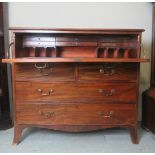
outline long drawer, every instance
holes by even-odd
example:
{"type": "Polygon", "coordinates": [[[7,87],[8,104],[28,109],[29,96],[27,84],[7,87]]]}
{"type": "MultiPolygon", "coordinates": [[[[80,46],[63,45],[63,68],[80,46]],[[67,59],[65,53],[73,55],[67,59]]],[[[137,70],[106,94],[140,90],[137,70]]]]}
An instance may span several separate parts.
{"type": "Polygon", "coordinates": [[[137,90],[136,83],[128,83],[130,84],[124,83],[95,83],[91,84],[83,83],[42,83],[22,82],[16,82],[16,101],[20,101],[17,103],[22,103],[22,101],[38,101],[59,102],[86,102],[90,102],[92,101],[97,102],[106,101],[104,100],[110,101],[114,101],[119,102],[117,101],[128,102],[135,102],[137,97],[136,90],[137,90]]]}
{"type": "Polygon", "coordinates": [[[95,80],[100,81],[98,80],[105,81],[137,81],[138,77],[137,71],[138,71],[137,65],[134,63],[130,64],[126,63],[122,64],[123,63],[98,63],[94,64],[80,64],[78,67],[78,79],[81,80],[90,81],[95,80]]]}
{"type": "Polygon", "coordinates": [[[37,64],[32,63],[30,64],[16,64],[15,69],[16,74],[15,75],[15,80],[18,81],[42,81],[46,82],[53,81],[74,81],[75,79],[75,65],[73,64],[68,64],[58,63],[60,64],[54,63],[35,63],[37,64]]]}
{"type": "Polygon", "coordinates": [[[16,107],[16,113],[17,123],[20,124],[25,124],[44,125],[89,125],[108,124],[112,124],[123,125],[133,123],[136,121],[136,110],[135,105],[131,104],[124,104],[126,105],[118,104],[110,104],[112,105],[106,104],[80,104],[80,103],[75,105],[71,104],[57,105],[43,104],[45,105],[38,104],[34,104],[28,105],[30,104],[18,105],[16,107]]]}

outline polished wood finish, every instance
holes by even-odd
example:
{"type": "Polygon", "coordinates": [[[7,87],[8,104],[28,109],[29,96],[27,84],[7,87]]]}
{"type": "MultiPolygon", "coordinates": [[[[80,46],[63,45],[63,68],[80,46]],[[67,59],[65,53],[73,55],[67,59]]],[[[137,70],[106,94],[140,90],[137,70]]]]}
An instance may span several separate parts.
{"type": "Polygon", "coordinates": [[[128,81],[132,82],[133,81],[138,81],[137,74],[138,68],[136,66],[138,65],[135,63],[100,63],[82,63],[84,64],[80,64],[78,68],[78,76],[79,80],[96,81],[94,80],[101,81],[125,81],[123,82],[128,81]],[[132,72],[133,74],[130,73],[132,72]]]}
{"type": "Polygon", "coordinates": [[[91,106],[88,104],[77,103],[76,105],[72,104],[62,104],[58,106],[57,104],[53,105],[47,104],[41,104],[35,103],[33,104],[18,104],[17,107],[17,121],[21,124],[26,124],[47,125],[77,125],[96,125],[113,124],[124,125],[128,125],[135,122],[135,116],[134,118],[135,112],[135,108],[136,108],[134,104],[129,104],[125,105],[119,104],[91,104],[91,106]]]}
{"type": "Polygon", "coordinates": [[[145,59],[129,58],[114,58],[116,59],[112,58],[40,58],[42,59],[38,58],[16,58],[14,59],[3,59],[2,62],[5,63],[25,63],[40,62],[133,62],[131,63],[138,62],[149,62],[149,59],[145,59]]]}
{"type": "Polygon", "coordinates": [[[16,81],[42,81],[46,82],[59,81],[75,81],[75,69],[76,65],[75,64],[59,63],[29,63],[27,64],[23,63],[19,63],[21,64],[16,64],[15,69],[16,72],[15,77],[16,81]],[[40,69],[40,67],[43,67],[43,69],[40,69]],[[62,74],[63,72],[63,76],[62,74]]]}
{"type": "Polygon", "coordinates": [[[129,84],[131,85],[126,85],[126,83],[97,83],[93,83],[93,88],[91,83],[62,83],[42,83],[40,82],[39,84],[34,82],[33,83],[29,82],[17,82],[16,85],[16,91],[17,93],[16,98],[16,102],[21,103],[19,102],[30,101],[36,102],[34,101],[60,102],[74,102],[74,103],[78,101],[83,102],[99,102],[108,101],[121,102],[125,103],[126,102],[133,102],[133,104],[136,100],[136,95],[134,90],[136,89],[136,84],[134,83],[129,84]]]}
{"type": "Polygon", "coordinates": [[[145,30],[129,29],[62,29],[18,28],[10,28],[10,51],[8,54],[8,58],[1,61],[12,64],[13,99],[14,117],[14,137],[13,144],[19,143],[22,130],[27,127],[32,126],[70,132],[75,132],[90,131],[114,127],[123,127],[129,129],[133,143],[138,143],[137,130],[137,111],[139,83],[139,72],[140,62],[148,62],[148,59],[141,59],[140,57],[141,33],[145,30]]]}
{"type": "Polygon", "coordinates": [[[152,52],[151,69],[151,79],[150,88],[144,92],[143,93],[143,102],[142,119],[142,125],[144,129],[145,127],[145,129],[150,131],[155,134],[155,3],[153,3],[153,21],[152,25],[153,29],[152,40],[152,52]]]}
{"type": "Polygon", "coordinates": [[[126,64],[120,63],[90,63],[86,62],[88,63],[80,63],[76,64],[72,63],[30,63],[23,63],[17,64],[15,69],[16,71],[16,76],[15,74],[16,81],[42,81],[46,82],[53,81],[75,81],[76,79],[79,81],[85,80],[88,81],[116,81],[124,81],[133,82],[138,81],[137,75],[136,75],[138,70],[136,66],[138,64],[134,63],[124,63],[126,64]],[[44,67],[41,70],[40,67],[44,67]],[[61,74],[63,71],[63,75],[61,74]],[[75,73],[78,72],[78,74],[75,73]],[[130,73],[132,72],[133,74],[130,73]]]}

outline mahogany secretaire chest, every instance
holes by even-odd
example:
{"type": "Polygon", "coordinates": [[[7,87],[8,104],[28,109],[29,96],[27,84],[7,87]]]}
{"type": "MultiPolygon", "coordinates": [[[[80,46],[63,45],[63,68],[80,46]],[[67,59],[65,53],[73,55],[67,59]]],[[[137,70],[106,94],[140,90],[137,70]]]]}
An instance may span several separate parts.
{"type": "Polygon", "coordinates": [[[10,28],[10,42],[8,58],[3,60],[4,63],[10,63],[12,67],[13,104],[14,118],[14,144],[18,144],[23,129],[27,127],[40,127],[63,131],[74,132],[90,131],[95,130],[114,127],[122,127],[129,128],[133,144],[134,143],[138,143],[137,134],[137,113],[139,82],[139,72],[140,62],[145,62],[149,60],[140,58],[141,40],[141,33],[145,30],[137,29],[51,29],[29,28],[10,28]]]}

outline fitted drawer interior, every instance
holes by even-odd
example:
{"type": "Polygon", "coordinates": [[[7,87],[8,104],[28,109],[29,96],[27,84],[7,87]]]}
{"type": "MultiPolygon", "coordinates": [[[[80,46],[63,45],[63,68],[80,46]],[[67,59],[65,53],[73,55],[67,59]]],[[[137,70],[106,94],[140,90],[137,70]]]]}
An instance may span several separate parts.
{"type": "Polygon", "coordinates": [[[131,83],[127,85],[126,83],[95,83],[91,84],[83,83],[43,83],[23,82],[16,82],[16,100],[18,103],[22,103],[22,101],[45,101],[53,103],[54,102],[74,102],[72,103],[79,102],[88,102],[86,103],[93,102],[102,102],[106,101],[125,102],[131,102],[135,103],[137,97],[136,92],[135,94],[137,88],[136,83],[131,83]]]}
{"type": "Polygon", "coordinates": [[[17,120],[18,124],[31,124],[38,125],[36,124],[43,125],[86,125],[108,124],[127,125],[131,123],[135,122],[136,118],[135,107],[135,105],[129,104],[124,105],[116,104],[110,104],[112,105],[107,104],[101,105],[103,104],[94,104],[88,105],[79,103],[75,105],[71,104],[66,105],[52,105],[46,104],[42,105],[37,103],[37,107],[35,104],[28,105],[30,104],[19,105],[18,104],[16,108],[17,112],[17,120]]]}
{"type": "Polygon", "coordinates": [[[47,58],[52,57],[54,58],[61,57],[63,58],[70,57],[70,52],[68,51],[72,51],[72,57],[89,57],[89,54],[90,54],[90,57],[97,58],[137,58],[139,55],[139,51],[137,44],[138,44],[137,39],[137,35],[130,34],[126,35],[121,34],[123,35],[102,34],[99,35],[95,34],[62,34],[51,34],[41,33],[43,34],[35,33],[36,34],[30,33],[23,34],[19,33],[16,33],[15,39],[16,41],[15,52],[13,57],[17,58],[26,57],[49,57],[47,58]],[[89,47],[90,53],[89,53],[87,52],[87,48],[85,47],[89,47]]]}

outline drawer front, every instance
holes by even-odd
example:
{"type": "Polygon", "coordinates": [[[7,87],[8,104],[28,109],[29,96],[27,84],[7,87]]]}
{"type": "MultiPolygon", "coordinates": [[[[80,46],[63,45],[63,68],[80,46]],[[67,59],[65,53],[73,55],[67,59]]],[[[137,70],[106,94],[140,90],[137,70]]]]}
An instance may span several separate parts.
{"type": "Polygon", "coordinates": [[[136,89],[137,91],[136,83],[129,83],[131,84],[123,83],[98,83],[88,84],[83,83],[79,84],[78,92],[79,98],[82,97],[90,102],[91,100],[96,101],[98,100],[100,103],[100,101],[105,102],[105,101],[112,102],[131,102],[135,103],[137,97],[136,96],[136,89]]]}
{"type": "Polygon", "coordinates": [[[48,83],[40,83],[22,82],[16,82],[16,99],[17,103],[21,103],[24,101],[39,101],[58,102],[69,101],[71,102],[75,100],[74,98],[76,93],[76,88],[74,84],[66,83],[68,84],[58,83],[59,84],[55,83],[54,84],[48,83]]]}
{"type": "Polygon", "coordinates": [[[35,47],[33,48],[38,47],[54,47],[55,45],[55,37],[53,37],[49,35],[44,36],[38,35],[25,35],[23,38],[23,47],[35,47]]]}
{"type": "Polygon", "coordinates": [[[48,42],[55,42],[55,37],[50,35],[47,35],[47,34],[43,36],[42,35],[38,35],[34,34],[36,35],[27,35],[23,36],[23,42],[28,41],[35,41],[48,42]]]}
{"type": "Polygon", "coordinates": [[[102,64],[80,64],[78,68],[78,79],[81,80],[85,80],[89,81],[90,80],[113,81],[137,81],[138,77],[137,71],[138,73],[138,68],[137,64],[133,63],[132,64],[124,63],[125,64],[117,63],[104,63],[102,64]]]}
{"type": "Polygon", "coordinates": [[[97,42],[97,37],[93,36],[94,37],[82,36],[58,36],[60,37],[56,37],[56,42],[97,42]]]}
{"type": "Polygon", "coordinates": [[[74,64],[59,64],[53,63],[55,64],[49,63],[40,63],[34,64],[30,63],[32,64],[16,64],[15,67],[15,80],[18,81],[42,81],[46,82],[53,81],[74,81],[75,79],[75,74],[74,76],[75,71],[75,67],[74,64]]]}
{"type": "Polygon", "coordinates": [[[115,42],[113,43],[109,43],[101,42],[97,44],[101,47],[120,47],[124,48],[122,47],[127,48],[136,48],[137,44],[136,42],[129,42],[123,43],[125,42],[121,43],[123,42],[118,43],[120,42],[116,43],[115,42]]]}
{"type": "Polygon", "coordinates": [[[110,104],[112,105],[106,104],[81,104],[73,105],[67,104],[63,105],[52,105],[46,104],[42,105],[38,104],[34,104],[28,105],[30,104],[26,104],[22,105],[17,105],[16,109],[17,123],[20,124],[25,124],[46,125],[89,125],[108,124],[127,125],[136,121],[136,109],[134,105],[130,104],[123,105],[121,104],[110,104]]]}
{"type": "Polygon", "coordinates": [[[131,102],[135,103],[136,101],[136,83],[129,83],[131,84],[123,83],[109,83],[105,84],[101,83],[97,83],[89,84],[82,83],[78,84],[74,83],[56,83],[52,84],[48,83],[47,84],[43,83],[20,82],[16,82],[16,101],[19,101],[19,103],[22,103],[22,101],[38,101],[59,102],[85,102],[89,102],[88,103],[92,101],[95,102],[115,101],[116,102],[131,102]]]}
{"type": "Polygon", "coordinates": [[[97,46],[97,42],[56,42],[56,46],[97,46]]]}
{"type": "Polygon", "coordinates": [[[95,37],[93,38],[85,36],[80,36],[82,37],[78,36],[77,37],[75,36],[70,36],[66,37],[60,36],[62,37],[56,37],[56,46],[96,46],[98,45],[97,40],[95,37]]]}
{"type": "Polygon", "coordinates": [[[55,47],[55,42],[51,42],[45,41],[47,42],[39,41],[27,41],[23,43],[23,47],[35,47],[33,48],[38,47],[55,47]]]}

